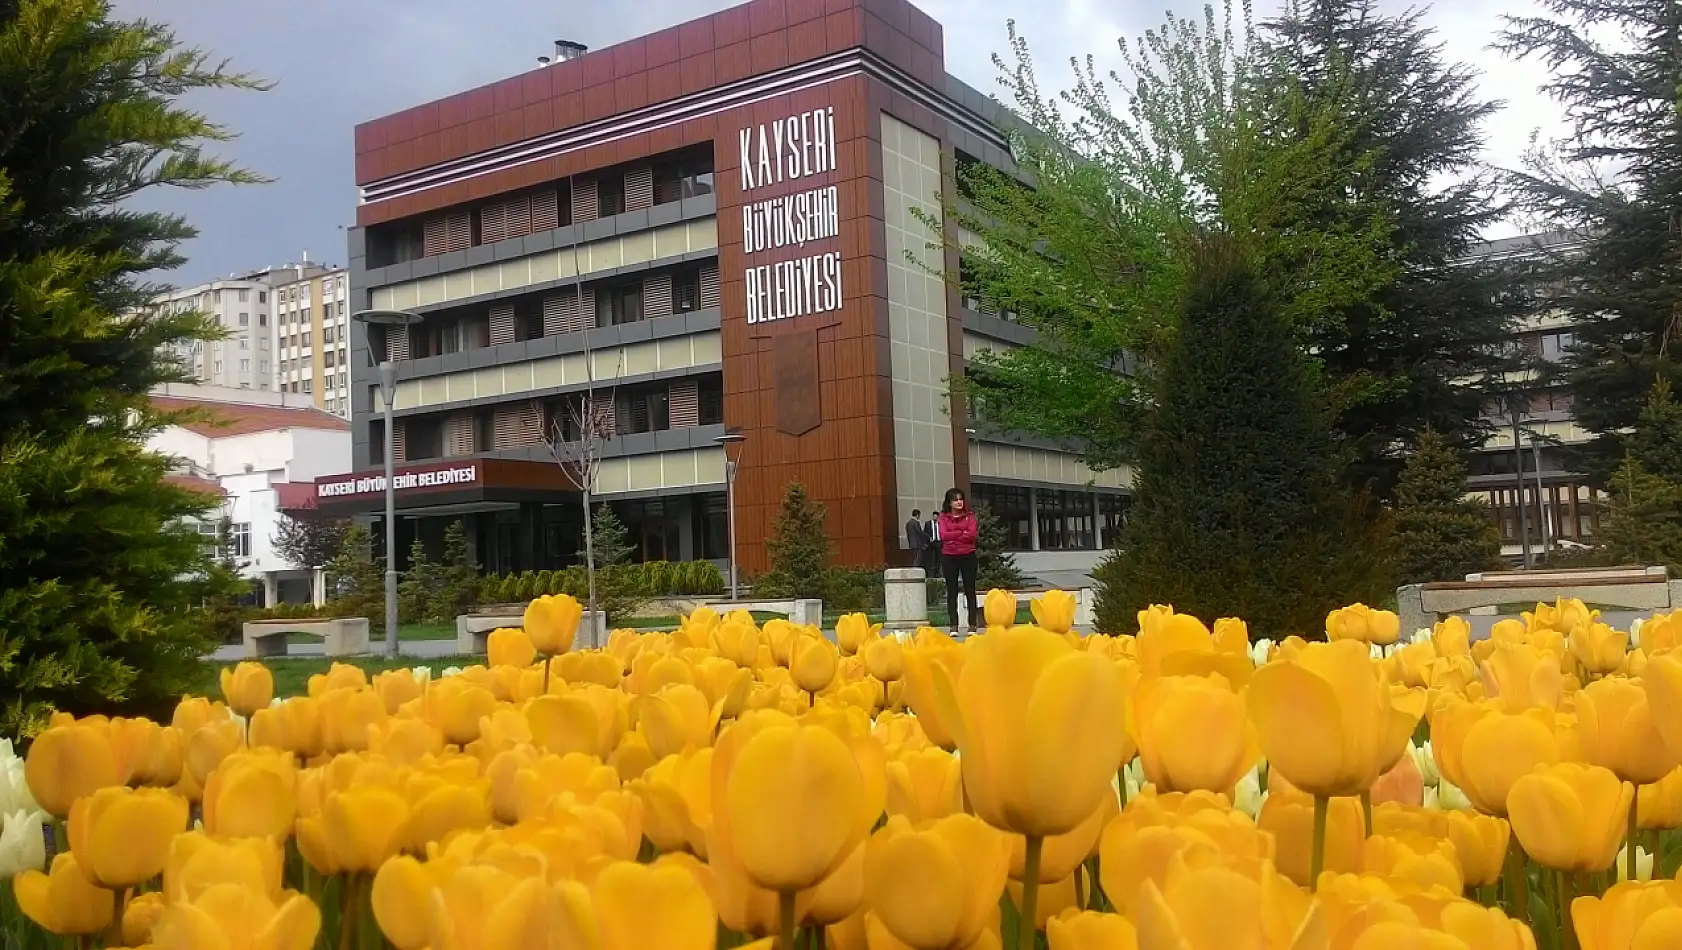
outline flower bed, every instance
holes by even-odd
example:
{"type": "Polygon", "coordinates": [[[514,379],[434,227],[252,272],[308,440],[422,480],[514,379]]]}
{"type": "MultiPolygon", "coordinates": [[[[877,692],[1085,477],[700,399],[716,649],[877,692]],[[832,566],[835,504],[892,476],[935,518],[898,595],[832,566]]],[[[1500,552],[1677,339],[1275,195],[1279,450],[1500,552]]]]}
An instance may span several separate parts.
{"type": "MultiPolygon", "coordinates": [[[[831,642],[809,629],[699,611],[670,633],[616,632],[605,650],[571,652],[580,609],[568,596],[534,601],[523,629],[492,634],[489,664],[441,674],[337,666],[310,679],[307,695],[276,701],[271,671],[255,662],[222,671],[220,699],[184,698],[170,722],[60,717],[33,741],[23,762],[0,749],[0,877],[1,945],[190,948],[711,948],[715,946],[1028,950],[1314,948],[1650,948],[1682,946],[1682,841],[1682,617],[1654,617],[1631,634],[1610,630],[1578,602],[1542,606],[1475,644],[1455,618],[1402,643],[1394,614],[1355,606],[1327,617],[1328,643],[1251,643],[1241,621],[1203,622],[1162,607],[1141,613],[1136,636],[1072,635],[1073,598],[1053,592],[1033,604],[1036,626],[995,626],[961,643],[927,628],[902,641],[848,616],[831,642]]],[[[989,621],[1013,622],[1016,603],[1001,591],[986,602],[989,621]]]]}

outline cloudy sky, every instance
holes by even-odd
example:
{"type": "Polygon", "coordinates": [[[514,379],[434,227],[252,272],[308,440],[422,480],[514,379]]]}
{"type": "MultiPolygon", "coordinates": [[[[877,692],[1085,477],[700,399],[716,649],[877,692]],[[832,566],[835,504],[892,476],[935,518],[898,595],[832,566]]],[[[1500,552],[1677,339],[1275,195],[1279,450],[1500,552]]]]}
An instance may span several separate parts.
{"type": "MultiPolygon", "coordinates": [[[[181,284],[308,257],[340,264],[345,258],[343,228],[353,221],[352,128],[358,122],[514,74],[532,66],[560,37],[598,48],[730,6],[735,0],[475,0],[114,0],[119,14],[169,23],[183,41],[225,56],[238,68],[277,83],[270,93],[219,93],[192,103],[240,135],[224,152],[276,180],[266,186],[159,195],[151,203],[188,214],[202,234],[187,250],[190,262],[172,279],[181,284]]],[[[998,90],[989,55],[1004,48],[1006,19],[1014,17],[1032,44],[1046,84],[1065,77],[1068,56],[1094,53],[1105,67],[1116,64],[1115,41],[1160,24],[1164,9],[1197,16],[1200,0],[1147,0],[1143,3],[1090,0],[913,0],[945,26],[946,68],[986,93],[998,90]]],[[[1426,14],[1452,57],[1480,69],[1487,95],[1508,104],[1489,130],[1488,161],[1514,167],[1533,129],[1548,127],[1552,106],[1534,91],[1543,73],[1532,63],[1511,63],[1485,48],[1500,28],[1500,13],[1531,13],[1531,0],[1443,0],[1426,14]]],[[[1257,19],[1270,16],[1278,0],[1255,0],[1257,19]]],[[[1380,0],[1388,9],[1403,9],[1407,0],[1380,0]]]]}

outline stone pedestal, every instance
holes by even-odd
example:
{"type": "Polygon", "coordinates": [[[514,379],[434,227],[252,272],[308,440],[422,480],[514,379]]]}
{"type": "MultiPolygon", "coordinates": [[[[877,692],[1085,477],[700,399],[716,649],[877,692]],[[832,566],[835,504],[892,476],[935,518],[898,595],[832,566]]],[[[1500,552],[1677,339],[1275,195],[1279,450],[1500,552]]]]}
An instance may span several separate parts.
{"type": "Polygon", "coordinates": [[[928,611],[926,573],[922,568],[895,568],[884,571],[885,611],[884,631],[899,632],[913,631],[928,623],[928,611]]]}

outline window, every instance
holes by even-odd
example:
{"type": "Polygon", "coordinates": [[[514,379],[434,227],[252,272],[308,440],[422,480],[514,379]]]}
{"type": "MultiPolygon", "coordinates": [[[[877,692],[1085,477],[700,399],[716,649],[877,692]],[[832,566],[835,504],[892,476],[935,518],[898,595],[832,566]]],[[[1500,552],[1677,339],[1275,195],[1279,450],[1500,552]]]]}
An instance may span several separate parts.
{"type": "MultiPolygon", "coordinates": [[[[345,301],[341,300],[336,303],[336,316],[342,319],[346,314],[346,305],[345,301]]],[[[340,289],[343,290],[342,278],[341,280],[340,289]]]]}
{"type": "Polygon", "coordinates": [[[215,303],[220,304],[222,301],[222,292],[219,288],[218,290],[213,291],[213,299],[215,303]]]}
{"type": "Polygon", "coordinates": [[[710,157],[697,156],[681,161],[674,161],[656,168],[654,180],[654,198],[656,205],[713,193],[714,187],[713,169],[710,157]]]}
{"type": "Polygon", "coordinates": [[[302,392],[307,394],[312,392],[312,385],[313,381],[309,379],[302,380],[302,392]]]}
{"type": "Polygon", "coordinates": [[[219,359],[215,361],[214,368],[215,373],[219,375],[223,372],[223,362],[219,359]]]}
{"type": "Polygon", "coordinates": [[[431,459],[443,457],[442,421],[440,418],[416,418],[412,417],[402,421],[405,456],[408,460],[431,459]]]}
{"type": "Polygon", "coordinates": [[[251,360],[247,359],[242,359],[240,362],[240,371],[243,373],[250,373],[251,360]]]}
{"type": "Polygon", "coordinates": [[[700,306],[700,268],[690,268],[677,271],[673,274],[672,293],[674,314],[698,310],[700,306]]]}
{"type": "Polygon", "coordinates": [[[249,522],[236,522],[231,524],[229,534],[229,542],[230,554],[235,557],[251,557],[251,527],[249,522]]]}
{"type": "Polygon", "coordinates": [[[1028,551],[1032,548],[1030,495],[1028,489],[1010,486],[975,484],[971,490],[975,505],[986,505],[1005,528],[1007,550],[1028,551]]]}
{"type": "Polygon", "coordinates": [[[324,388],[324,392],[333,390],[335,387],[336,374],[329,373],[325,375],[324,388]]]}
{"type": "Polygon", "coordinates": [[[259,313],[258,318],[258,325],[265,328],[268,324],[268,315],[265,313],[259,313]]]}
{"type": "Polygon", "coordinates": [[[258,303],[267,303],[267,295],[266,291],[261,291],[261,289],[258,293],[258,303]]]}
{"type": "Polygon", "coordinates": [[[259,349],[266,351],[270,349],[271,347],[270,339],[266,336],[259,338],[259,349]]]}
{"type": "Polygon", "coordinates": [[[635,434],[669,429],[669,407],[668,390],[663,386],[659,388],[621,394],[617,411],[617,432],[624,434],[635,434]]]}
{"type": "Polygon", "coordinates": [[[602,327],[637,322],[643,318],[643,297],[641,283],[633,283],[614,287],[603,288],[598,293],[598,303],[597,326],[602,327]]]}
{"type": "Polygon", "coordinates": [[[301,345],[307,347],[311,345],[311,330],[306,329],[302,332],[301,339],[301,345]]]}
{"type": "Polygon", "coordinates": [[[240,289],[238,292],[238,302],[248,302],[249,291],[246,289],[240,289]]]}
{"type": "Polygon", "coordinates": [[[249,338],[241,337],[238,342],[240,350],[245,350],[249,349],[249,338]]]}
{"type": "Polygon", "coordinates": [[[260,374],[267,374],[269,371],[269,363],[265,360],[260,360],[258,366],[258,370],[260,374]]]}
{"type": "Polygon", "coordinates": [[[336,413],[337,410],[336,401],[330,398],[325,401],[324,405],[326,411],[330,413],[336,413]]]}
{"type": "Polygon", "coordinates": [[[327,350],[324,354],[324,366],[330,368],[335,366],[336,351],[332,350],[327,350]]]}
{"type": "Polygon", "coordinates": [[[330,325],[323,328],[323,344],[333,344],[335,341],[335,327],[330,325]]]}
{"type": "Polygon", "coordinates": [[[598,208],[599,217],[605,218],[625,212],[625,182],[622,174],[605,176],[597,180],[598,208]]]}
{"type": "Polygon", "coordinates": [[[723,425],[723,396],[721,376],[714,375],[700,379],[698,386],[698,425],[723,425]]]}
{"type": "Polygon", "coordinates": [[[515,341],[541,339],[544,334],[543,308],[541,300],[536,298],[528,298],[515,303],[515,341]]]}

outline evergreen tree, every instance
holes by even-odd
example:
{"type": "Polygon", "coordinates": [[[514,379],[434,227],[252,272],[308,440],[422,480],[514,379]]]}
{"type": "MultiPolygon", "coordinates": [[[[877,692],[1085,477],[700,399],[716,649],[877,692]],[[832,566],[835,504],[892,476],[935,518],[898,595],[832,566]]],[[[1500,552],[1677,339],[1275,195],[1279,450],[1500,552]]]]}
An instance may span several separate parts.
{"type": "Polygon", "coordinates": [[[417,537],[412,543],[409,552],[407,569],[402,572],[398,586],[399,619],[403,623],[430,622],[429,612],[432,602],[440,587],[441,565],[430,558],[423,542],[417,537]]]}
{"type": "Polygon", "coordinates": [[[600,609],[606,614],[610,624],[631,616],[646,602],[645,579],[632,560],[635,549],[630,539],[628,530],[610,504],[601,504],[595,510],[592,527],[600,609]]]}
{"type": "Polygon", "coordinates": [[[1551,251],[1538,276],[1541,308],[1572,319],[1574,343],[1564,360],[1561,374],[1573,391],[1573,420],[1597,436],[1576,461],[1604,481],[1619,467],[1625,449],[1619,433],[1636,425],[1654,379],[1682,382],[1676,350],[1682,336],[1682,231],[1676,214],[1682,200],[1682,135],[1678,135],[1677,97],[1682,85],[1682,42],[1678,42],[1678,8],[1674,0],[1536,0],[1544,15],[1509,18],[1499,47],[1518,58],[1533,58],[1547,65],[1551,74],[1545,87],[1569,132],[1533,149],[1515,183],[1523,210],[1572,239],[1551,251]]]}
{"type": "Polygon", "coordinates": [[[1025,582],[1024,576],[1017,566],[1014,556],[1008,551],[1008,535],[1006,526],[987,504],[976,505],[977,527],[977,588],[983,592],[995,589],[1013,590],[1021,588],[1025,582]]]}
{"type": "Polygon", "coordinates": [[[384,557],[376,554],[369,529],[364,525],[352,523],[348,528],[339,554],[326,564],[330,606],[336,617],[366,617],[372,624],[384,623],[384,557]]]}
{"type": "Polygon", "coordinates": [[[1613,562],[1668,566],[1673,576],[1682,576],[1682,406],[1674,400],[1668,382],[1661,380],[1654,385],[1629,441],[1630,450],[1610,481],[1610,499],[1607,518],[1603,521],[1599,541],[1613,562]]]}
{"type": "Polygon", "coordinates": [[[1488,505],[1466,497],[1465,469],[1461,458],[1446,438],[1429,429],[1420,439],[1401,476],[1397,489],[1396,542],[1399,575],[1404,583],[1462,579],[1466,574],[1486,570],[1498,562],[1501,540],[1488,505]]]}
{"type": "Polygon", "coordinates": [[[450,523],[445,529],[443,556],[438,565],[437,585],[426,612],[432,623],[450,624],[476,602],[480,582],[478,565],[473,557],[462,521],[457,520],[450,523]]]}
{"type": "Polygon", "coordinates": [[[160,313],[146,308],[157,290],[142,275],[181,263],[176,247],[194,231],[179,217],[141,210],[130,200],[158,186],[196,188],[253,177],[200,151],[228,134],[180,100],[205,89],[257,85],[180,46],[164,26],[117,20],[102,0],[8,0],[0,5],[0,221],[0,619],[0,735],[30,735],[54,712],[168,715],[170,704],[198,681],[201,656],[211,644],[203,605],[217,582],[194,524],[215,499],[165,482],[170,463],[144,446],[166,419],[147,400],[153,386],[188,378],[178,353],[217,332],[202,314],[160,313]]]}
{"type": "Polygon", "coordinates": [[[1500,106],[1478,95],[1478,75],[1470,66],[1446,60],[1434,31],[1422,25],[1422,8],[1386,15],[1375,0],[1290,0],[1279,16],[1261,25],[1258,47],[1258,102],[1288,104],[1269,118],[1269,137],[1285,148],[1302,138],[1293,98],[1303,96],[1311,112],[1334,111],[1340,116],[1334,168],[1314,198],[1285,208],[1272,225],[1287,230],[1373,232],[1377,220],[1388,225],[1386,248],[1396,270],[1366,296],[1328,308],[1307,328],[1306,341],[1318,362],[1334,406],[1333,426],[1356,451],[1350,475],[1356,485],[1373,480],[1386,497],[1403,467],[1399,447],[1411,444],[1430,428],[1462,452],[1480,445],[1489,432],[1482,408],[1508,361],[1487,345],[1510,331],[1524,304],[1510,268],[1464,260],[1485,229],[1506,214],[1495,173],[1479,160],[1486,122],[1500,106]]]}
{"type": "Polygon", "coordinates": [[[1236,243],[1219,233],[1202,238],[1193,253],[1198,275],[1181,315],[1178,338],[1157,370],[1158,405],[1140,444],[1133,511],[1119,548],[1098,569],[1100,630],[1131,631],[1137,611],[1158,602],[1207,618],[1241,616],[1256,636],[1316,635],[1328,610],[1356,601],[1381,602],[1391,590],[1386,524],[1367,499],[1342,485],[1342,457],[1292,333],[1236,243]]]}
{"type": "Polygon", "coordinates": [[[821,598],[825,589],[831,545],[825,524],[826,506],[810,497],[802,482],[792,482],[787,487],[780,511],[773,523],[771,535],[766,541],[771,570],[757,583],[762,593],[799,598],[821,598]]]}

